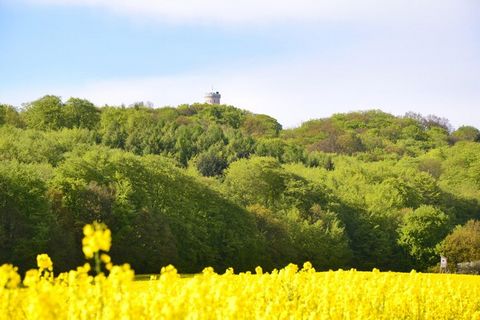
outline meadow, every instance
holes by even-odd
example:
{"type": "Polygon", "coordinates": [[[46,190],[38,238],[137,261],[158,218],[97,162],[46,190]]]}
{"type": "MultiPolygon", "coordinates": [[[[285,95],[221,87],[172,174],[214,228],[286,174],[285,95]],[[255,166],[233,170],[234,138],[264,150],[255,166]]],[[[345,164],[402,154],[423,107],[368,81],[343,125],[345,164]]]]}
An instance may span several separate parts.
{"type": "Polygon", "coordinates": [[[232,268],[218,275],[210,266],[192,277],[182,277],[173,266],[163,267],[159,275],[145,281],[135,281],[134,271],[127,265],[113,265],[107,253],[111,244],[110,231],[100,224],[95,224],[84,227],[83,252],[91,262],[68,272],[53,276],[53,261],[44,253],[37,257],[38,268],[28,271],[23,280],[12,265],[0,266],[0,318],[5,319],[480,319],[480,276],[443,274],[380,272],[377,268],[370,272],[361,272],[353,269],[322,272],[317,272],[308,261],[301,267],[291,264],[282,269],[265,274],[259,266],[252,272],[235,273],[232,268]]]}

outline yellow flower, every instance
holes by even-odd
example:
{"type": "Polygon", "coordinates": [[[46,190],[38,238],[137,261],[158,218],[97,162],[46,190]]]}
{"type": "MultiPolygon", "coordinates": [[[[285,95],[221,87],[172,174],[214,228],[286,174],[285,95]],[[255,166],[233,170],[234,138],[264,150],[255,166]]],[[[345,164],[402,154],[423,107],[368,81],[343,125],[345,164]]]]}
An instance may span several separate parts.
{"type": "Polygon", "coordinates": [[[82,242],[83,244],[82,250],[86,258],[93,258],[94,253],[93,249],[90,245],[85,243],[86,242],[82,242]]]}
{"type": "Polygon", "coordinates": [[[0,267],[0,291],[4,288],[12,289],[16,288],[21,281],[21,279],[17,271],[17,267],[15,267],[9,264],[5,264],[1,266],[0,267]]]}
{"type": "Polygon", "coordinates": [[[102,254],[100,257],[101,261],[105,263],[106,264],[110,263],[111,261],[111,260],[110,256],[106,254],[102,254]]]}
{"type": "Polygon", "coordinates": [[[37,265],[40,270],[47,270],[52,271],[53,269],[53,265],[52,261],[48,255],[49,254],[40,254],[38,255],[37,256],[37,265]]]}
{"type": "Polygon", "coordinates": [[[82,250],[86,257],[87,258],[93,258],[94,254],[100,250],[105,251],[109,251],[111,246],[111,232],[104,223],[95,222],[90,225],[86,225],[83,229],[84,237],[82,241],[82,250]]]}
{"type": "Polygon", "coordinates": [[[314,272],[314,269],[312,265],[308,260],[307,263],[306,261],[303,265],[303,269],[301,270],[305,271],[309,271],[313,269],[314,272]]]}
{"type": "Polygon", "coordinates": [[[83,231],[83,232],[85,236],[89,236],[93,234],[94,232],[93,226],[89,224],[88,224],[84,226],[83,231]]]}
{"type": "Polygon", "coordinates": [[[39,273],[37,269],[31,269],[26,272],[25,277],[23,281],[23,283],[26,287],[30,287],[36,284],[39,280],[39,273]]]}
{"type": "Polygon", "coordinates": [[[255,268],[255,270],[256,274],[260,275],[263,274],[263,270],[262,267],[258,266],[255,268]]]}

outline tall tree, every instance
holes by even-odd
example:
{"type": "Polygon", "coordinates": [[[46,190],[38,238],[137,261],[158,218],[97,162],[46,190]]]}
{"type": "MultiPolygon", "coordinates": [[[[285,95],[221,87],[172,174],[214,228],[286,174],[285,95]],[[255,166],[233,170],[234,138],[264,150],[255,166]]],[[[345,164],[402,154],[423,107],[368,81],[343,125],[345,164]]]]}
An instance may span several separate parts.
{"type": "Polygon", "coordinates": [[[436,259],[436,247],[440,242],[448,233],[450,229],[450,219],[443,211],[431,206],[420,206],[419,208],[410,212],[405,215],[403,226],[401,228],[399,242],[410,254],[416,261],[418,267],[425,268],[435,263],[436,259]]]}
{"type": "Polygon", "coordinates": [[[63,104],[59,96],[47,95],[28,104],[24,113],[25,120],[28,127],[31,128],[43,130],[56,130],[66,126],[66,120],[63,111],[63,104]]]}
{"type": "Polygon", "coordinates": [[[92,129],[96,128],[100,118],[100,111],[89,101],[84,99],[74,98],[70,98],[65,104],[63,110],[65,117],[65,123],[67,127],[72,128],[81,128],[92,129]]]}

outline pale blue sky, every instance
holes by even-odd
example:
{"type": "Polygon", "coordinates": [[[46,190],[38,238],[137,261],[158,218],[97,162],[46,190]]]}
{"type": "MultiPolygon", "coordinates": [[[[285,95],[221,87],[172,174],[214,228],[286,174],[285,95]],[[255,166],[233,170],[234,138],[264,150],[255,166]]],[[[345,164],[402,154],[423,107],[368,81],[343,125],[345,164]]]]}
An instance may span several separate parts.
{"type": "Polygon", "coordinates": [[[449,118],[454,126],[468,124],[480,127],[480,0],[417,0],[405,6],[405,1],[355,0],[308,0],[286,1],[245,0],[240,3],[211,0],[198,1],[190,0],[0,0],[0,102],[19,105],[49,93],[65,97],[76,96],[88,99],[97,104],[129,104],[136,101],[152,101],[156,106],[175,105],[203,101],[203,94],[213,86],[222,93],[222,101],[254,112],[270,114],[287,127],[299,125],[304,120],[328,116],[333,113],[376,108],[399,115],[412,111],[449,118]]]}

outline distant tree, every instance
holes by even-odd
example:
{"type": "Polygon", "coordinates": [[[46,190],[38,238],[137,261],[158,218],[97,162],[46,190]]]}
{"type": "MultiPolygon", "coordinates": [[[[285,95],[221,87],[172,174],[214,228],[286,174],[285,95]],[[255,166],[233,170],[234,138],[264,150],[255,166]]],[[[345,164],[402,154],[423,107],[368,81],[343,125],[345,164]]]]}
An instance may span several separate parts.
{"type": "Polygon", "coordinates": [[[418,141],[424,141],[428,139],[428,138],[424,130],[421,125],[422,124],[415,123],[417,124],[412,124],[407,126],[403,128],[402,129],[401,133],[400,138],[405,139],[410,139],[418,141]]]}
{"type": "Polygon", "coordinates": [[[277,160],[282,161],[284,154],[286,146],[286,142],[282,139],[278,138],[266,138],[258,140],[256,147],[256,155],[276,158],[277,160]]]}
{"type": "Polygon", "coordinates": [[[449,121],[448,119],[440,117],[433,115],[428,115],[425,119],[425,125],[427,128],[438,127],[443,129],[447,132],[451,132],[452,130],[452,126],[449,121]]]}
{"type": "Polygon", "coordinates": [[[410,111],[406,113],[405,112],[404,118],[406,118],[414,120],[422,125],[425,120],[423,116],[421,114],[413,112],[414,111],[410,111]]]}
{"type": "Polygon", "coordinates": [[[30,128],[44,130],[57,130],[66,126],[66,121],[63,109],[63,104],[59,96],[47,95],[28,104],[23,114],[27,125],[30,128]]]}
{"type": "Polygon", "coordinates": [[[445,159],[442,164],[442,174],[440,178],[440,183],[443,189],[448,190],[453,193],[466,199],[472,198],[480,201],[480,144],[473,142],[462,141],[457,143],[451,148],[444,150],[444,155],[445,159]]]}
{"type": "Polygon", "coordinates": [[[435,263],[436,259],[436,247],[450,230],[450,220],[448,216],[440,210],[432,206],[428,206],[422,205],[417,209],[407,213],[404,218],[404,223],[400,230],[400,235],[399,242],[409,253],[416,261],[418,267],[425,268],[435,263]]]}
{"type": "Polygon", "coordinates": [[[446,146],[450,143],[449,131],[444,128],[445,127],[439,126],[433,126],[427,130],[426,133],[428,136],[429,141],[430,141],[434,148],[435,147],[439,147],[446,146]]]}
{"type": "Polygon", "coordinates": [[[244,206],[259,204],[270,209],[279,203],[281,194],[283,193],[286,187],[285,175],[278,161],[270,157],[253,157],[250,159],[242,159],[232,163],[226,172],[225,182],[225,186],[231,197],[244,206]]]}
{"type": "Polygon", "coordinates": [[[428,115],[425,117],[418,113],[412,112],[407,112],[404,117],[412,119],[416,121],[420,124],[421,124],[424,129],[429,129],[433,127],[436,127],[443,128],[445,131],[450,132],[452,131],[452,127],[448,119],[440,117],[433,115],[428,115]]]}
{"type": "Polygon", "coordinates": [[[305,152],[304,147],[301,146],[293,143],[287,143],[285,147],[282,159],[281,158],[282,163],[288,163],[303,162],[305,161],[304,150],[305,152]]]}
{"type": "Polygon", "coordinates": [[[228,143],[226,147],[228,162],[232,162],[242,158],[247,158],[254,153],[255,144],[255,140],[251,137],[242,133],[241,131],[237,130],[230,130],[226,132],[228,143]]]}
{"type": "Polygon", "coordinates": [[[278,217],[270,210],[258,204],[255,204],[247,207],[247,210],[254,216],[258,230],[264,236],[267,254],[263,267],[267,270],[286,265],[297,260],[297,254],[288,231],[288,225],[286,221],[282,220],[278,217]]]}
{"type": "Polygon", "coordinates": [[[228,166],[226,159],[222,156],[213,152],[206,152],[200,154],[196,160],[196,167],[199,172],[204,176],[208,176],[208,177],[221,175],[228,166]]]}
{"type": "Polygon", "coordinates": [[[448,258],[448,260],[454,264],[462,262],[466,262],[480,260],[480,221],[476,220],[470,220],[465,225],[456,227],[442,242],[439,251],[448,258]]]}
{"type": "Polygon", "coordinates": [[[0,264],[7,263],[15,264],[24,270],[35,266],[35,258],[38,253],[46,251],[51,229],[53,225],[53,221],[46,195],[46,184],[40,176],[40,168],[15,162],[0,161],[0,264]]]}
{"type": "Polygon", "coordinates": [[[18,127],[24,127],[24,123],[15,107],[8,105],[4,104],[0,104],[0,125],[4,124],[13,126],[18,127]]]}
{"type": "Polygon", "coordinates": [[[102,109],[99,127],[99,132],[103,144],[113,148],[125,148],[126,141],[128,137],[127,126],[127,118],[128,120],[127,110],[123,108],[105,107],[102,109]]]}
{"type": "Polygon", "coordinates": [[[70,98],[65,104],[63,111],[65,116],[66,126],[72,128],[79,128],[94,129],[97,125],[100,119],[100,112],[92,103],[87,100],[76,98],[70,98]]]}
{"type": "Polygon", "coordinates": [[[127,150],[139,155],[146,154],[160,154],[164,149],[164,144],[162,140],[164,124],[164,121],[155,119],[155,114],[152,109],[141,107],[133,107],[125,110],[125,113],[119,125],[125,135],[127,136],[124,147],[127,150]]]}
{"type": "Polygon", "coordinates": [[[269,116],[265,115],[252,114],[248,114],[245,119],[245,120],[241,126],[245,133],[254,137],[268,137],[270,138],[277,137],[282,127],[275,119],[269,116]]]}
{"type": "Polygon", "coordinates": [[[231,106],[221,105],[211,105],[206,104],[202,105],[195,105],[193,106],[199,109],[199,118],[206,119],[217,124],[224,125],[237,129],[239,128],[244,119],[246,112],[242,110],[235,108],[231,106]]]}
{"type": "Polygon", "coordinates": [[[471,141],[480,142],[480,130],[474,127],[470,126],[462,126],[452,133],[452,137],[457,141],[471,141]]]}
{"type": "Polygon", "coordinates": [[[154,105],[153,102],[149,101],[143,102],[145,101],[138,101],[129,105],[129,108],[133,108],[137,109],[146,107],[149,108],[153,108],[154,105]]]}
{"type": "Polygon", "coordinates": [[[330,268],[334,268],[345,267],[350,262],[351,256],[351,251],[348,245],[348,238],[342,225],[334,213],[329,212],[325,212],[320,216],[318,216],[315,222],[301,219],[296,213],[296,210],[291,210],[288,214],[286,219],[290,236],[297,253],[297,259],[295,262],[299,263],[302,261],[310,261],[318,270],[326,270],[330,268]]]}
{"type": "Polygon", "coordinates": [[[186,167],[188,162],[192,158],[197,154],[198,148],[197,143],[199,136],[203,133],[203,129],[199,126],[189,125],[182,125],[175,130],[173,137],[175,140],[174,149],[176,158],[180,164],[186,167]]]}
{"type": "Polygon", "coordinates": [[[338,153],[347,154],[351,155],[357,152],[360,152],[366,150],[360,138],[356,133],[347,132],[342,134],[336,135],[338,134],[331,135],[324,139],[314,144],[314,150],[330,153],[338,153]]]}
{"type": "Polygon", "coordinates": [[[9,106],[8,105],[0,104],[0,125],[3,125],[6,121],[5,122],[5,117],[6,111],[9,106]]]}
{"type": "Polygon", "coordinates": [[[201,150],[207,150],[212,146],[216,144],[218,144],[222,146],[226,144],[228,142],[221,127],[219,125],[213,124],[212,124],[203,132],[201,134],[198,138],[198,148],[201,150]]]}
{"type": "Polygon", "coordinates": [[[425,158],[420,161],[418,165],[418,170],[426,172],[430,174],[430,175],[436,179],[437,179],[441,176],[442,172],[442,164],[440,160],[433,158],[425,158]]]}
{"type": "Polygon", "coordinates": [[[351,133],[345,133],[345,134],[338,136],[336,142],[336,150],[333,151],[335,152],[348,154],[352,154],[356,152],[360,152],[365,150],[365,148],[361,140],[357,134],[351,133]]]}
{"type": "Polygon", "coordinates": [[[199,109],[198,105],[194,105],[182,104],[184,105],[179,105],[176,109],[179,115],[186,116],[192,116],[198,113],[199,109]]]}

